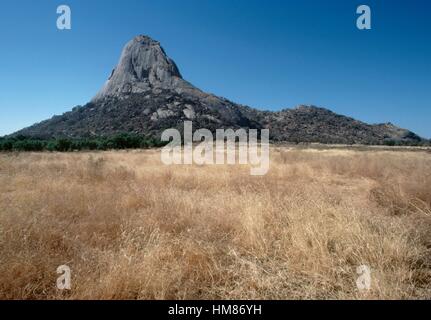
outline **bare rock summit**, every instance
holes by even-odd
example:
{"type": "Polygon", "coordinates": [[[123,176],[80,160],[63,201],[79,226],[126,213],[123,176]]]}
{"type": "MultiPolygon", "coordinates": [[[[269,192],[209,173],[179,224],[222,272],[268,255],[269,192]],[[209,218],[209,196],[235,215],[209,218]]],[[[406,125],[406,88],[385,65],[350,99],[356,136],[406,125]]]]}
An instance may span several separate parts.
{"type": "Polygon", "coordinates": [[[122,97],[132,94],[136,94],[143,93],[156,88],[170,89],[179,85],[179,83],[184,81],[175,63],[168,57],[158,41],[156,41],[147,36],[139,35],[126,44],[123,50],[118,64],[103,87],[94,98],[93,102],[99,101],[105,98],[122,97]]]}

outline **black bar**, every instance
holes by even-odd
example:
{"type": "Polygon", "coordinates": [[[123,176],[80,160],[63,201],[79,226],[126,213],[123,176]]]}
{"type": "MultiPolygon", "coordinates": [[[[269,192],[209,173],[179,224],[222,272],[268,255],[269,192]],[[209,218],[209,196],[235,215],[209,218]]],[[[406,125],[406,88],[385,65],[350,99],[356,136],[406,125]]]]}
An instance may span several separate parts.
{"type": "Polygon", "coordinates": [[[34,316],[52,316],[57,318],[65,316],[79,319],[90,314],[97,315],[99,319],[104,316],[123,318],[127,315],[134,315],[138,319],[247,319],[266,319],[270,318],[283,319],[300,319],[306,317],[339,317],[345,319],[356,317],[368,318],[380,314],[387,316],[400,316],[405,315],[410,318],[414,312],[422,312],[427,313],[431,306],[430,301],[415,301],[410,301],[0,301],[0,309],[4,312],[17,316],[28,313],[34,316]]]}

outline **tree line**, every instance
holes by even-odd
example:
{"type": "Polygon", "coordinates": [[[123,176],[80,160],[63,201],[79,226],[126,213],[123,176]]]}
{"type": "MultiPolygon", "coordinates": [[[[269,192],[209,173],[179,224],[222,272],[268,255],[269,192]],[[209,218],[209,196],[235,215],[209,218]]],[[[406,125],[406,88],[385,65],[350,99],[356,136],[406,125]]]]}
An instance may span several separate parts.
{"type": "Polygon", "coordinates": [[[66,138],[44,139],[22,136],[23,135],[17,136],[0,138],[0,151],[50,151],[67,152],[84,150],[101,150],[124,149],[144,149],[164,146],[166,143],[163,142],[152,137],[148,137],[129,133],[122,133],[111,136],[109,136],[86,138],[66,138]]]}

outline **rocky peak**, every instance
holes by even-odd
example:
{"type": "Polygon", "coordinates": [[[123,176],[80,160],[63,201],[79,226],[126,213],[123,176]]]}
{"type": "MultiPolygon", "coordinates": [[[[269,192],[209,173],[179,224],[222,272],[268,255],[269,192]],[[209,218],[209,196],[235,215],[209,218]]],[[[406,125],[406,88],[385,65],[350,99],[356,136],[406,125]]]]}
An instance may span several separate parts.
{"type": "Polygon", "coordinates": [[[176,65],[166,54],[159,42],[141,34],[129,41],[123,49],[119,63],[103,87],[91,102],[86,105],[19,131],[14,134],[42,138],[103,136],[126,132],[131,132],[160,139],[161,133],[167,128],[177,128],[181,131],[181,124],[186,120],[192,120],[194,129],[205,128],[213,131],[223,128],[237,128],[270,129],[272,141],[293,142],[350,143],[373,144],[382,144],[388,141],[397,141],[401,143],[422,143],[423,139],[409,131],[390,124],[370,125],[335,113],[329,110],[311,105],[301,105],[294,109],[285,109],[277,112],[263,111],[236,104],[226,99],[201,91],[183,79],[176,65]]]}
{"type": "Polygon", "coordinates": [[[182,77],[174,61],[169,58],[166,54],[160,43],[145,35],[139,35],[127,43],[123,50],[118,64],[105,84],[98,94],[93,98],[93,102],[109,97],[120,97],[135,93],[142,93],[155,88],[168,89],[174,89],[178,84],[182,77]]]}

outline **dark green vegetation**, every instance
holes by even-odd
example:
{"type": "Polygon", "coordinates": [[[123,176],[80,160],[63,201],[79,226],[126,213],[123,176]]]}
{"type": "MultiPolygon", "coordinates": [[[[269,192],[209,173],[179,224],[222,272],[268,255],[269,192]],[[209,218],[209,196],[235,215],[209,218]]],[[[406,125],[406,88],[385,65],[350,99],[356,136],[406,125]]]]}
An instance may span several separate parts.
{"type": "Polygon", "coordinates": [[[111,136],[105,136],[90,138],[75,138],[71,139],[67,138],[49,139],[38,139],[21,135],[10,137],[0,138],[0,151],[55,151],[64,152],[84,150],[101,150],[124,149],[134,149],[143,148],[143,149],[163,146],[165,143],[151,137],[147,137],[128,133],[121,133],[111,136]]]}

